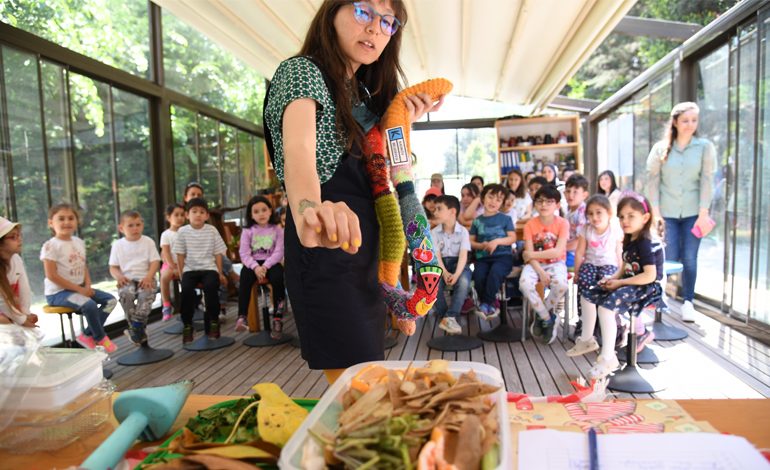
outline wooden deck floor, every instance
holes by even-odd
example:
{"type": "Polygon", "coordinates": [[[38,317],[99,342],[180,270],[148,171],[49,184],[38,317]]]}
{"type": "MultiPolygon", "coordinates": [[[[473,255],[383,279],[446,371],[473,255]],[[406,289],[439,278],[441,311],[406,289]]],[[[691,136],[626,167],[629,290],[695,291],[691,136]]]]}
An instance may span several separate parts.
{"type": "MultiPolygon", "coordinates": [[[[170,324],[159,322],[151,324],[148,330],[152,347],[173,349],[175,355],[168,360],[150,365],[130,367],[118,365],[115,359],[134,350],[125,337],[115,339],[119,349],[108,366],[114,373],[113,380],[121,390],[166,384],[182,379],[192,379],[195,383],[194,393],[205,394],[236,395],[249,394],[250,386],[262,382],[275,382],[291,397],[320,397],[328,386],[322,372],[310,370],[297,349],[288,344],[266,348],[250,348],[241,343],[250,333],[234,333],[235,305],[230,305],[229,322],[224,325],[223,335],[234,337],[237,343],[229,347],[209,352],[189,352],[182,349],[181,336],[165,334],[161,331],[170,324]]],[[[689,332],[689,337],[683,341],[656,342],[654,347],[669,359],[653,368],[667,388],[651,397],[676,399],[697,398],[755,398],[770,397],[770,348],[700,313],[695,324],[681,323],[677,303],[671,302],[674,313],[666,321],[689,332]]],[[[445,353],[429,348],[427,342],[435,335],[443,334],[433,317],[419,321],[417,333],[409,339],[401,336],[397,345],[385,353],[385,358],[391,360],[423,360],[437,358],[487,363],[501,369],[508,390],[524,392],[534,396],[572,393],[570,381],[586,373],[590,367],[593,354],[575,358],[566,357],[565,352],[573,344],[560,338],[551,345],[544,345],[529,339],[522,343],[498,343],[484,342],[483,347],[467,352],[445,353]]],[[[471,316],[461,319],[464,329],[473,335],[494,325],[471,316]]],[[[518,326],[521,322],[520,307],[509,308],[509,318],[518,326]]],[[[285,331],[295,334],[294,323],[289,314],[285,331]]],[[[649,394],[637,398],[651,398],[649,394]]]]}

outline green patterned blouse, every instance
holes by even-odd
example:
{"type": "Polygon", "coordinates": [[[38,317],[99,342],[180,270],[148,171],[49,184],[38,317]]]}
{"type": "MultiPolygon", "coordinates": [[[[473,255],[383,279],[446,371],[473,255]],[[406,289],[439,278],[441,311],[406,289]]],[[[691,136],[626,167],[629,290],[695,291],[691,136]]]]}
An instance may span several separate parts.
{"type": "Polygon", "coordinates": [[[305,98],[313,99],[317,103],[316,112],[316,166],[321,184],[329,180],[335,171],[344,152],[344,137],[337,132],[335,120],[335,104],[325,84],[321,71],[312,61],[305,57],[293,57],[280,64],[271,83],[264,119],[265,124],[269,127],[273,141],[275,155],[273,157],[275,172],[280,181],[284,182],[284,154],[282,134],[282,120],[285,109],[294,100],[305,98]]]}

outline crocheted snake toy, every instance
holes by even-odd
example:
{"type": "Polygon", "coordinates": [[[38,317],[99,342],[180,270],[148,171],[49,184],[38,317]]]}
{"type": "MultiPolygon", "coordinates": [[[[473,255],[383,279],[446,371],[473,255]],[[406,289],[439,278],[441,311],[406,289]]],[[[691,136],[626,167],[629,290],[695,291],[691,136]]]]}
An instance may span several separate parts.
{"type": "Polygon", "coordinates": [[[389,310],[396,319],[396,328],[410,337],[416,330],[415,317],[426,315],[435,302],[442,271],[436,259],[429,224],[423,208],[415,193],[411,164],[409,113],[405,103],[405,96],[426,93],[434,100],[452,91],[452,84],[447,80],[440,78],[426,81],[405,89],[398,93],[386,111],[379,124],[367,132],[365,145],[366,169],[370,179],[380,231],[379,280],[389,310]],[[418,280],[416,291],[411,294],[398,286],[398,278],[404,249],[407,242],[413,257],[418,280]],[[398,195],[398,202],[390,189],[389,180],[393,185],[398,195]],[[387,149],[390,159],[385,158],[386,148],[383,138],[384,134],[388,143],[387,149]]]}

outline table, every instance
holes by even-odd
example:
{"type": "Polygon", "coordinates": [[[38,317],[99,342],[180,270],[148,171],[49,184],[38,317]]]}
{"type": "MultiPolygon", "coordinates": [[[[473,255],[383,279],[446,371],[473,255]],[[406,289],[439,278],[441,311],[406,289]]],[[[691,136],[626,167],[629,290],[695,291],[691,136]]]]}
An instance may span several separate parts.
{"type": "MultiPolygon", "coordinates": [[[[695,400],[676,400],[694,419],[708,421],[721,432],[743,436],[758,448],[770,448],[770,429],[767,425],[770,420],[770,399],[699,399],[695,400]]],[[[72,465],[79,465],[109,434],[117,423],[112,423],[100,432],[88,438],[80,440],[65,448],[51,452],[45,452],[32,455],[18,455],[0,451],[0,468],[34,470],[46,470],[56,467],[60,469],[72,465]]],[[[190,395],[172,429],[179,429],[200,410],[222,401],[239,398],[235,397],[211,395],[190,395]]],[[[139,447],[151,445],[143,442],[139,447]]]]}

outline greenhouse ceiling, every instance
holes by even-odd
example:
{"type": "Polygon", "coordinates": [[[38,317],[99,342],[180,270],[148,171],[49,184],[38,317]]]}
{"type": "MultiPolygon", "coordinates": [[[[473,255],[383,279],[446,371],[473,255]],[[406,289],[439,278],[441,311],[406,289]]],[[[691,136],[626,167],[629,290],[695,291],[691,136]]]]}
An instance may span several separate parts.
{"type": "MultiPolygon", "coordinates": [[[[523,115],[541,110],[554,98],[580,66],[620,21],[635,2],[630,0],[404,0],[409,16],[402,47],[402,65],[411,84],[433,77],[446,77],[456,85],[453,94],[519,105],[523,115]]],[[[152,0],[234,53],[265,76],[271,78],[280,61],[297,54],[309,24],[322,0],[152,0]]]]}

